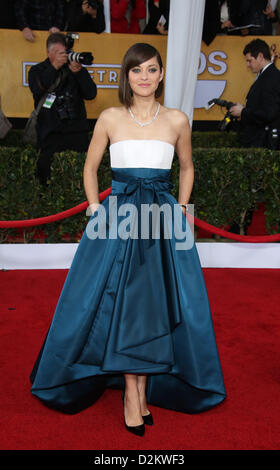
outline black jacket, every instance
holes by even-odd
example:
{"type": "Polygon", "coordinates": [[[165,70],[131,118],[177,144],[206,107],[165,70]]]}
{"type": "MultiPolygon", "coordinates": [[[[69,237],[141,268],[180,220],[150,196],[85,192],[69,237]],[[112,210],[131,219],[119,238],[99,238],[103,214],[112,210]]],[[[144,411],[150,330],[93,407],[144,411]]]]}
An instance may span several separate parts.
{"type": "Polygon", "coordinates": [[[14,2],[15,4],[15,0],[11,0],[8,2],[5,0],[0,0],[0,28],[13,29],[18,29],[17,20],[16,21],[14,2]]]}
{"type": "Polygon", "coordinates": [[[273,63],[264,70],[251,87],[247,95],[246,107],[243,110],[241,116],[241,123],[240,140],[243,146],[252,146],[261,147],[265,146],[265,127],[275,128],[280,129],[280,72],[273,63]]]}
{"type": "MultiPolygon", "coordinates": [[[[203,33],[202,38],[206,45],[208,45],[213,41],[217,34],[221,33],[225,33],[228,31],[226,29],[222,30],[221,27],[221,8],[224,0],[206,0],[205,5],[204,18],[203,29],[203,33]]],[[[239,25],[239,11],[242,0],[228,0],[227,2],[229,15],[229,19],[232,23],[235,26],[239,25]]]]}
{"type": "Polygon", "coordinates": [[[170,0],[159,0],[159,7],[154,6],[154,0],[149,0],[148,6],[149,8],[149,20],[146,26],[143,31],[143,34],[147,34],[158,35],[160,34],[156,27],[158,23],[161,16],[163,15],[166,19],[166,23],[164,27],[167,31],[168,29],[169,20],[170,6],[170,0]]]}
{"type": "Polygon", "coordinates": [[[276,21],[276,19],[274,20],[269,19],[263,12],[266,8],[267,4],[267,0],[241,0],[239,11],[239,17],[237,25],[240,26],[244,26],[250,24],[259,25],[259,28],[251,28],[250,34],[257,35],[272,35],[272,22],[276,21]]]}
{"type": "Polygon", "coordinates": [[[105,23],[104,6],[102,2],[98,2],[97,5],[98,5],[96,18],[92,18],[89,14],[83,14],[80,0],[72,0],[67,4],[66,15],[65,31],[80,32],[87,32],[102,33],[105,29],[105,23]]]}
{"type": "Polygon", "coordinates": [[[54,84],[59,74],[63,74],[64,77],[54,92],[56,95],[56,99],[50,109],[42,107],[38,119],[38,132],[39,142],[45,139],[52,132],[57,132],[66,133],[79,132],[88,130],[84,100],[91,100],[95,98],[97,93],[97,89],[95,84],[85,68],[75,74],[71,72],[67,65],[63,66],[60,70],[56,70],[51,64],[48,58],[45,61],[32,66],[29,72],[29,86],[33,95],[35,108],[42,97],[47,91],[52,84],[54,84]],[[66,92],[71,95],[71,107],[73,110],[71,118],[61,119],[58,108],[61,96],[65,96],[66,92]]]}
{"type": "Polygon", "coordinates": [[[62,30],[64,23],[64,0],[53,0],[49,1],[43,0],[17,0],[15,3],[15,13],[17,20],[19,29],[22,30],[27,26],[33,30],[48,30],[52,27],[56,27],[62,30]]]}

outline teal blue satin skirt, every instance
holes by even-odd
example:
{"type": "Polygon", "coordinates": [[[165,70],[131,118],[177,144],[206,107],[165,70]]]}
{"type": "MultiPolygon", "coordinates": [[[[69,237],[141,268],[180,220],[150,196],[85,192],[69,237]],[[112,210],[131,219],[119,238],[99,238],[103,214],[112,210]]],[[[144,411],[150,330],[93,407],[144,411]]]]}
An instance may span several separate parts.
{"type": "Polygon", "coordinates": [[[175,232],[175,224],[169,223],[169,236],[163,236],[165,220],[161,214],[156,225],[160,235],[156,237],[149,232],[147,238],[124,236],[126,229],[118,230],[128,214],[121,212],[124,203],[139,209],[136,216],[138,235],[141,227],[141,204],[153,204],[173,208],[178,203],[171,194],[170,170],[138,168],[121,169],[112,168],[112,193],[101,203],[102,207],[90,219],[77,250],[63,288],[47,335],[30,376],[32,384],[31,392],[47,406],[70,414],[78,412],[93,404],[103,393],[106,388],[125,389],[124,373],[147,374],[147,402],[155,406],[188,413],[197,413],[209,409],[223,401],[226,396],[220,361],[217,348],[207,293],[199,259],[188,222],[181,210],[182,228],[185,232],[186,244],[184,249],[178,249],[179,238],[175,232]],[[93,234],[97,227],[102,229],[97,237],[93,234]],[[97,225],[95,217],[100,217],[97,225]]]}

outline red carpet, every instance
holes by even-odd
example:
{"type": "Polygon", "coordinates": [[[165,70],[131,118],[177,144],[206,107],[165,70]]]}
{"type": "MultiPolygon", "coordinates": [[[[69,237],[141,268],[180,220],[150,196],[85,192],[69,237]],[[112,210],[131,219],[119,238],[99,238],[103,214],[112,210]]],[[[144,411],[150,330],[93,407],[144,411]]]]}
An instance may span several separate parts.
{"type": "Polygon", "coordinates": [[[124,427],[120,391],[109,390],[91,407],[79,414],[72,416],[62,414],[46,408],[30,394],[29,374],[45,335],[67,271],[18,271],[0,272],[1,282],[1,377],[0,410],[1,420],[0,435],[1,449],[11,450],[30,449],[70,449],[121,450],[136,449],[143,450],[226,449],[280,449],[280,317],[279,298],[280,270],[224,269],[204,269],[218,345],[228,397],[225,402],[216,408],[198,415],[188,415],[151,406],[155,422],[155,427],[147,427],[145,437],[141,438],[129,434],[124,427]]]}

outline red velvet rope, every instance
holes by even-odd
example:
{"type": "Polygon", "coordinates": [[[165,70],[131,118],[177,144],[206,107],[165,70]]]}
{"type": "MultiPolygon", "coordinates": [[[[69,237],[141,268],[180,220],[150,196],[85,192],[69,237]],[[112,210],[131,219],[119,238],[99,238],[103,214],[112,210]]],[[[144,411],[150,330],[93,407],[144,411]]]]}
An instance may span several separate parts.
{"type": "MultiPolygon", "coordinates": [[[[213,234],[219,235],[219,236],[242,242],[253,243],[275,242],[280,241],[280,234],[264,236],[251,236],[235,234],[216,227],[188,214],[188,220],[196,226],[213,234]]],[[[12,221],[0,221],[0,228],[15,228],[32,227],[50,223],[64,219],[77,214],[85,210],[88,206],[88,202],[86,201],[65,211],[49,216],[35,219],[12,221]]],[[[111,192],[112,187],[99,194],[100,201],[103,201],[111,192]]]]}
{"type": "MultiPolygon", "coordinates": [[[[61,220],[77,214],[85,210],[89,205],[87,201],[86,201],[72,208],[62,212],[52,215],[35,219],[24,220],[10,221],[0,221],[0,228],[18,228],[38,226],[40,225],[47,224],[61,220]]],[[[104,200],[111,192],[111,188],[109,188],[103,192],[99,194],[100,201],[104,200]]]]}
{"type": "Polygon", "coordinates": [[[258,243],[275,242],[280,241],[280,234],[271,235],[263,236],[254,236],[242,235],[229,232],[211,225],[195,217],[188,216],[189,221],[193,223],[196,226],[211,233],[218,235],[222,237],[242,242],[253,243],[258,243]]]}

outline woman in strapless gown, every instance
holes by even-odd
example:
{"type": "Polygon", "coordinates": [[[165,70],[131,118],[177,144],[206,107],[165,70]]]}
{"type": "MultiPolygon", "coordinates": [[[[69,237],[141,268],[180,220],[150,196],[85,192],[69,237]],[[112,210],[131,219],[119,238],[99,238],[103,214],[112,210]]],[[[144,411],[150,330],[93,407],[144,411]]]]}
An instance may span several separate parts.
{"type": "Polygon", "coordinates": [[[32,387],[31,392],[47,406],[66,413],[76,413],[93,404],[107,388],[123,390],[124,423],[127,430],[139,436],[144,436],[145,426],[155,424],[148,405],[189,413],[203,412],[221,403],[226,395],[206,288],[190,225],[186,213],[194,176],[191,152],[190,129],[186,115],[181,111],[160,106],[156,99],[161,95],[163,86],[163,70],[161,58],[157,50],[148,44],[138,43],[131,47],[124,57],[120,76],[119,97],[123,106],[103,111],[96,123],[84,169],[84,183],[91,216],[70,268],[47,335],[31,374],[32,387]],[[103,202],[99,202],[97,171],[109,141],[112,176],[112,192],[103,202]],[[175,148],[180,162],[179,193],[177,202],[170,191],[173,186],[170,177],[175,148]],[[146,207],[159,208],[150,225],[151,214],[144,218],[146,207]]]}

